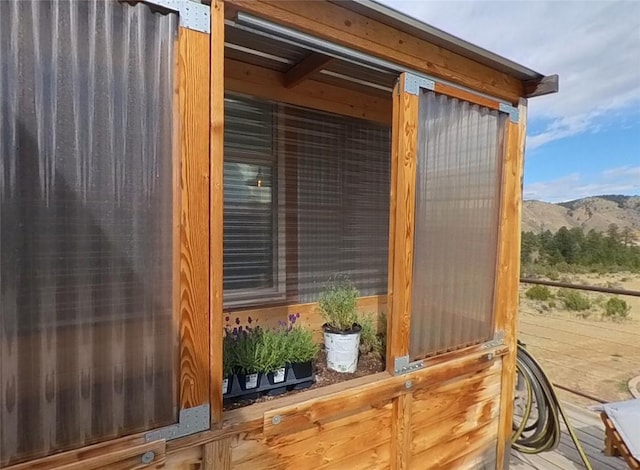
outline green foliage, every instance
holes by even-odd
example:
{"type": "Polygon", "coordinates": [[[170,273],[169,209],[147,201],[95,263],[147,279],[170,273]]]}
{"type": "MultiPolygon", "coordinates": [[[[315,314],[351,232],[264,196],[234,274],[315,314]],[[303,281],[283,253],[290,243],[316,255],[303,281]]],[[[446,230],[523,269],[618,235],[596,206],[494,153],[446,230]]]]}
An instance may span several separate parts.
{"type": "Polygon", "coordinates": [[[545,276],[552,279],[557,276],[557,272],[572,273],[581,273],[589,271],[602,274],[624,270],[635,272],[640,272],[640,246],[634,243],[634,235],[632,230],[621,230],[613,223],[605,233],[592,230],[585,234],[581,228],[568,229],[564,226],[554,234],[547,230],[539,234],[528,232],[522,233],[521,258],[524,275],[532,275],[545,276]]]}
{"type": "Polygon", "coordinates": [[[530,299],[533,300],[546,301],[553,295],[548,287],[540,285],[535,285],[530,288],[525,292],[525,296],[530,299]]]}
{"type": "Polygon", "coordinates": [[[329,327],[338,331],[348,331],[352,329],[354,324],[358,323],[359,318],[356,310],[357,300],[359,293],[355,286],[345,277],[336,277],[329,280],[320,295],[318,301],[318,308],[324,320],[329,327]]]}
{"type": "Polygon", "coordinates": [[[550,309],[555,308],[556,308],[556,302],[552,300],[548,302],[548,306],[550,309]]]}
{"type": "Polygon", "coordinates": [[[233,356],[230,360],[237,372],[244,374],[260,373],[259,367],[258,352],[258,346],[261,336],[260,328],[257,328],[249,331],[243,331],[235,337],[231,351],[233,356]]]}
{"type": "Polygon", "coordinates": [[[289,352],[288,348],[289,344],[286,330],[280,329],[260,329],[258,335],[258,339],[256,347],[256,358],[255,367],[256,371],[265,373],[274,371],[286,365],[289,358],[289,352]]]}
{"type": "Polygon", "coordinates": [[[360,316],[359,324],[362,328],[361,332],[360,347],[360,352],[364,354],[371,353],[381,356],[383,352],[383,344],[381,335],[378,334],[377,329],[377,316],[372,314],[364,314],[360,316]]]}
{"type": "Polygon", "coordinates": [[[234,370],[237,365],[235,359],[234,349],[235,345],[235,338],[226,330],[223,340],[223,377],[227,377],[233,374],[234,370]]]}
{"type": "Polygon", "coordinates": [[[613,297],[608,299],[604,306],[605,310],[605,315],[613,319],[620,320],[626,319],[629,315],[631,308],[626,301],[617,297],[613,297]]]}
{"type": "Polygon", "coordinates": [[[316,356],[319,350],[318,344],[314,341],[312,331],[299,327],[294,327],[286,334],[286,344],[285,348],[287,353],[286,363],[306,362],[313,360],[316,356]]]}
{"type": "Polygon", "coordinates": [[[575,311],[583,311],[587,310],[591,307],[591,303],[589,299],[575,290],[567,289],[560,289],[557,294],[558,297],[561,298],[565,306],[568,310],[575,311]]]}

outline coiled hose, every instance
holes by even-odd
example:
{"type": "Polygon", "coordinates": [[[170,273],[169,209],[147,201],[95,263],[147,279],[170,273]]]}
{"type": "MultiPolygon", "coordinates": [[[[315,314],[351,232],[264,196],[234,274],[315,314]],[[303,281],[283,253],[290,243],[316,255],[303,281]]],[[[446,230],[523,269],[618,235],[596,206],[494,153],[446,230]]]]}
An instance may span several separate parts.
{"type": "Polygon", "coordinates": [[[524,384],[527,395],[522,416],[516,416],[522,420],[518,424],[514,416],[512,443],[512,448],[524,454],[534,454],[554,450],[560,442],[561,431],[559,417],[559,413],[565,422],[571,438],[585,466],[589,470],[593,469],[560,403],[551,383],[544,373],[541,367],[519,341],[518,343],[517,359],[516,368],[519,375],[518,380],[524,384]],[[535,402],[537,413],[533,413],[535,402]]]}

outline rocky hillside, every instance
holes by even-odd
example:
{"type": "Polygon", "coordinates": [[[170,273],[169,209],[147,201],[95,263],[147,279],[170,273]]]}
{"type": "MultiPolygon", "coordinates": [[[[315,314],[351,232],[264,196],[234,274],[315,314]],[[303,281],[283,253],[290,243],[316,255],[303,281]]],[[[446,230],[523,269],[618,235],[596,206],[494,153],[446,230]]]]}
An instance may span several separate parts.
{"type": "Polygon", "coordinates": [[[640,196],[631,196],[605,195],[604,196],[590,197],[562,203],[555,204],[532,200],[524,202],[522,216],[522,231],[532,231],[538,233],[547,229],[554,232],[564,225],[568,228],[581,227],[586,232],[592,229],[599,231],[606,231],[610,224],[615,224],[621,229],[628,227],[640,234],[640,196]]]}

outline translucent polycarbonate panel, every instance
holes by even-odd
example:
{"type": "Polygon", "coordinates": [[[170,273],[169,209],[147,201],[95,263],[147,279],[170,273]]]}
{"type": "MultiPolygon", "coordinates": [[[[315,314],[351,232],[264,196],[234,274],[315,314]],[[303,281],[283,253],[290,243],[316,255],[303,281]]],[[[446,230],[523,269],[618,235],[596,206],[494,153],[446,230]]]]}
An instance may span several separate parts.
{"type": "Polygon", "coordinates": [[[0,466],[172,423],[176,417],[176,392],[177,334],[173,319],[173,125],[174,45],[177,35],[177,16],[155,12],[146,5],[96,0],[72,1],[7,0],[0,2],[0,466]]]}
{"type": "Polygon", "coordinates": [[[413,277],[410,352],[413,359],[462,347],[489,339],[492,332],[500,199],[501,169],[504,142],[505,116],[496,111],[428,91],[420,96],[413,277]]]}
{"type": "Polygon", "coordinates": [[[385,294],[387,289],[388,224],[390,177],[390,128],[363,120],[314,111],[308,109],[237,96],[228,96],[225,103],[225,183],[224,281],[226,305],[250,304],[257,305],[272,302],[300,303],[313,302],[328,279],[337,274],[346,275],[354,282],[363,296],[385,294]]]}

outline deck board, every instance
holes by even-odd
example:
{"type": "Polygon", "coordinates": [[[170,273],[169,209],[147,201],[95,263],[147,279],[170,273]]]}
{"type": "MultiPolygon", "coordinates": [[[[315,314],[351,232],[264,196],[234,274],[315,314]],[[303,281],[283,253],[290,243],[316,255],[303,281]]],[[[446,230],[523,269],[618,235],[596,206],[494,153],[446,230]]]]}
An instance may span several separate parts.
{"type": "MultiPolygon", "coordinates": [[[[597,414],[584,408],[568,403],[563,404],[571,423],[581,443],[591,462],[592,468],[599,470],[627,470],[628,468],[622,458],[605,456],[602,451],[604,447],[604,427],[597,414]]],[[[554,451],[535,455],[525,455],[515,451],[511,451],[510,470],[560,470],[585,469],[563,422],[563,432],[559,446],[554,451]]]]}

